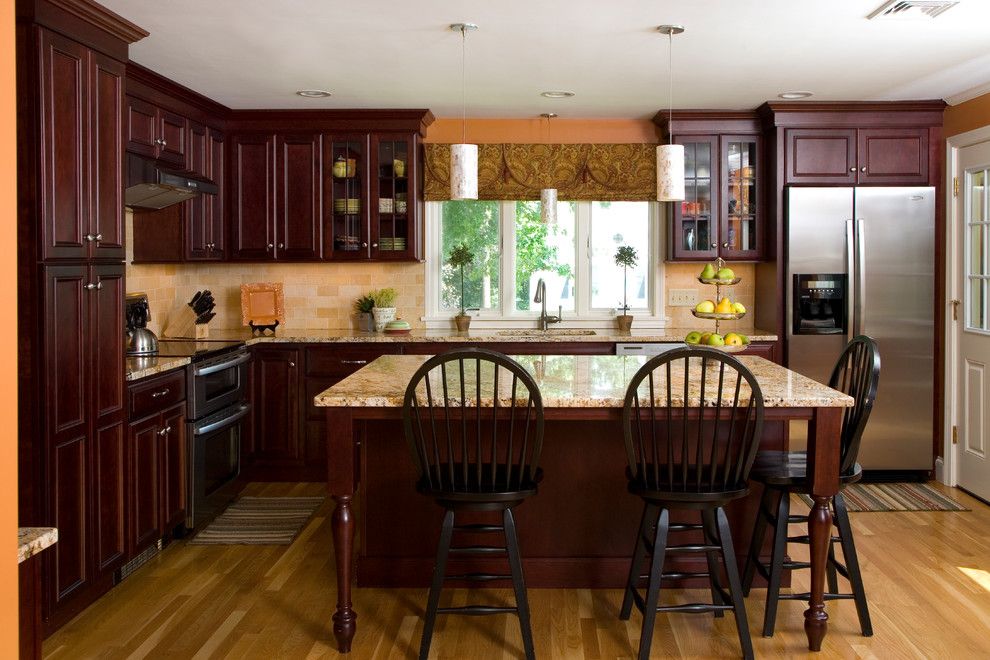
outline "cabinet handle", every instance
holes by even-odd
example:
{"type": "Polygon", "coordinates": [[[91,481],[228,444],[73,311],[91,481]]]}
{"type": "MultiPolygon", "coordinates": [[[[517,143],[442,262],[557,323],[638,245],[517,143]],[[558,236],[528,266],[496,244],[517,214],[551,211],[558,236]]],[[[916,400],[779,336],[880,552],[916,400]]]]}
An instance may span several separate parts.
{"type": "Polygon", "coordinates": [[[167,145],[167,141],[164,139],[161,140],[161,145],[162,147],[166,147],[167,145]]]}
{"type": "Polygon", "coordinates": [[[284,243],[279,242],[277,247],[280,249],[284,249],[284,243]]]}
{"type": "Polygon", "coordinates": [[[167,429],[159,429],[161,430],[157,431],[157,435],[161,437],[165,436],[167,433],[167,429]]]}
{"type": "Polygon", "coordinates": [[[855,172],[856,171],[856,167],[854,166],[853,166],[849,168],[850,173],[851,172],[855,172]]]}
{"type": "Polygon", "coordinates": [[[368,360],[340,360],[341,364],[350,365],[366,365],[368,360]]]}
{"type": "Polygon", "coordinates": [[[103,240],[102,233],[98,233],[96,234],[86,234],[83,238],[88,242],[99,242],[103,240]]]}
{"type": "Polygon", "coordinates": [[[362,242],[361,245],[361,247],[366,248],[368,247],[368,243],[366,242],[362,242]]]}
{"type": "Polygon", "coordinates": [[[864,166],[860,168],[860,172],[864,173],[867,172],[867,168],[868,167],[864,166]]]}
{"type": "Polygon", "coordinates": [[[727,242],[726,242],[722,244],[723,249],[724,248],[728,248],[729,247],[729,243],[727,242]]]}
{"type": "Polygon", "coordinates": [[[270,242],[267,246],[267,250],[270,251],[274,248],[274,245],[271,243],[270,242]]]}
{"type": "Polygon", "coordinates": [[[295,368],[296,366],[295,362],[291,361],[288,362],[288,367],[291,368],[295,368]]]}
{"type": "Polygon", "coordinates": [[[89,283],[85,285],[84,286],[85,289],[90,290],[95,290],[102,289],[103,287],[102,281],[97,283],[89,283]]]}
{"type": "Polygon", "coordinates": [[[159,398],[165,396],[170,392],[170,388],[166,388],[160,391],[154,392],[151,395],[152,398],[159,398]]]}
{"type": "Polygon", "coordinates": [[[712,248],[717,248],[717,243],[713,242],[710,246],[712,248]]]}

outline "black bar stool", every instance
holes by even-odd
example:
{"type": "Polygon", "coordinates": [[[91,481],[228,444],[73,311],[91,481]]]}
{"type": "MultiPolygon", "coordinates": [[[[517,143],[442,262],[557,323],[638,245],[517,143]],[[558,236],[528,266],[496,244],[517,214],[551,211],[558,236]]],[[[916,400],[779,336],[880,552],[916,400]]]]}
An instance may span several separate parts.
{"type": "Polygon", "coordinates": [[[479,349],[463,349],[432,357],[417,370],[406,389],[403,413],[405,434],[418,472],[417,491],[435,499],[445,512],[428,601],[419,658],[428,658],[437,613],[475,615],[514,613],[519,617],[526,659],[533,660],[534,652],[527,598],[515,524],[512,509],[535,494],[543,473],[538,467],[544,432],[543,402],[537,384],[521,365],[501,353],[479,349]],[[498,607],[479,605],[449,608],[438,608],[443,581],[449,579],[479,582],[512,579],[517,607],[498,607]],[[445,574],[448,554],[490,556],[507,554],[510,574],[473,573],[449,576],[445,574]],[[504,546],[450,546],[455,532],[504,534],[504,546]],[[455,514],[464,511],[502,511],[502,525],[455,525],[455,514]]]}
{"type": "Polygon", "coordinates": [[[645,501],[620,617],[628,620],[634,603],[644,616],[639,651],[640,660],[649,659],[656,612],[714,613],[721,617],[726,609],[734,612],[743,656],[752,659],[753,651],[725,505],[748,494],[748,475],[761,439],[764,410],[763,394],[754,376],[740,361],[715,349],[687,348],[670,351],[649,360],[635,375],[627,389],[623,414],[623,430],[628,463],[628,490],[645,501]],[[709,578],[713,603],[693,603],[658,607],[661,580],[694,576],[709,578]],[[662,572],[666,556],[686,553],[705,553],[708,572],[662,572]],[[701,524],[671,524],[670,511],[685,509],[700,511],[701,524]],[[703,543],[668,544],[670,533],[702,531],[703,543]],[[728,579],[728,591],[720,584],[719,557],[728,579]],[[639,574],[648,553],[653,557],[649,574],[639,574]],[[642,579],[648,579],[645,599],[636,588],[642,579]]]}
{"type": "MultiPolygon", "coordinates": [[[[880,372],[880,358],[876,342],[868,336],[857,336],[846,347],[834,368],[828,385],[847,394],[855,400],[855,405],[844,412],[841,430],[840,492],[834,496],[832,504],[833,519],[838,532],[830,541],[827,569],[828,592],[824,594],[824,600],[855,599],[862,635],[872,637],[873,631],[851,526],[841,489],[862,479],[862,467],[856,462],[862,435],[876,397],[880,372]],[[838,593],[837,572],[850,582],[852,593],[838,593]],[[844,563],[838,561],[833,548],[837,541],[841,546],[844,563]]],[[[810,567],[808,562],[785,561],[787,542],[809,544],[808,535],[788,536],[787,526],[791,523],[807,523],[808,515],[790,515],[790,493],[808,494],[806,452],[763,452],[757,458],[750,478],[764,484],[764,492],[743,577],[747,596],[756,571],[768,580],[768,587],[763,632],[767,638],[773,635],[779,599],[808,601],[809,593],[779,594],[783,569],[801,569],[810,567]],[[762,564],[759,558],[768,523],[774,527],[773,551],[770,566],[762,564]]]]}

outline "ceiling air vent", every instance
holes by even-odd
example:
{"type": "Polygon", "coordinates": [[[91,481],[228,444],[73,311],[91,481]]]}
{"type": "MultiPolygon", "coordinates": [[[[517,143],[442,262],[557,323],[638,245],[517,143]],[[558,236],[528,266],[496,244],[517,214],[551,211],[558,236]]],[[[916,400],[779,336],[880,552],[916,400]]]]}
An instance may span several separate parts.
{"type": "Polygon", "coordinates": [[[867,18],[871,20],[875,19],[886,20],[927,19],[933,19],[959,3],[958,0],[889,0],[870,14],[867,18]]]}

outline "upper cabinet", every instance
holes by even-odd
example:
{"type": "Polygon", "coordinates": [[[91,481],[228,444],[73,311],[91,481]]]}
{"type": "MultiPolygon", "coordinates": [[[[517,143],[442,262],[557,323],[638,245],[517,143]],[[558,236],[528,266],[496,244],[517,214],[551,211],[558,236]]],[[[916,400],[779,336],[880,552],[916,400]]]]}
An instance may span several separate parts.
{"type": "Polygon", "coordinates": [[[371,247],[369,205],[369,163],[370,140],[367,134],[345,135],[324,135],[324,150],[323,159],[326,164],[323,174],[323,255],[334,260],[347,260],[368,259],[371,247]]]}
{"type": "Polygon", "coordinates": [[[188,146],[187,121],[185,117],[133,96],[128,96],[126,117],[127,151],[165,162],[178,168],[187,168],[187,155],[188,146]]]}
{"type": "Polygon", "coordinates": [[[901,185],[926,184],[929,179],[929,129],[919,127],[879,128],[788,128],[785,132],[786,184],[884,185],[893,184],[901,185]]]}
{"type": "Polygon", "coordinates": [[[394,259],[415,259],[419,257],[417,222],[419,216],[418,169],[419,159],[416,155],[420,147],[416,134],[398,135],[374,134],[372,138],[372,153],[375,157],[372,196],[372,257],[383,260],[394,259]]]}
{"type": "Polygon", "coordinates": [[[754,113],[675,113],[672,120],[664,113],[656,118],[665,133],[670,132],[675,143],[683,145],[685,150],[685,200],[672,204],[668,227],[667,254],[669,260],[697,261],[710,260],[720,257],[726,260],[755,261],[762,257],[763,234],[762,165],[762,142],[754,113]]]}

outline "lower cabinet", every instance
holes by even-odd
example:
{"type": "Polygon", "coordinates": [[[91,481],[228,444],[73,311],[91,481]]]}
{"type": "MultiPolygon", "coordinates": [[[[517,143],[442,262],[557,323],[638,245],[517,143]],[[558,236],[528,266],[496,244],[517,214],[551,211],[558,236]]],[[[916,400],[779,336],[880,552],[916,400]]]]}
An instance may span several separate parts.
{"type": "Polygon", "coordinates": [[[254,466],[270,468],[274,478],[283,478],[279,471],[290,475],[303,467],[305,459],[304,453],[300,451],[299,432],[299,392],[298,365],[300,361],[300,349],[293,345],[255,346],[253,362],[252,395],[254,403],[254,439],[251,459],[254,466]]]}
{"type": "Polygon", "coordinates": [[[184,523],[186,514],[187,480],[187,451],[185,385],[185,371],[177,371],[131,383],[128,392],[131,413],[127,441],[127,505],[129,526],[127,549],[128,555],[132,558],[184,523]]]}

